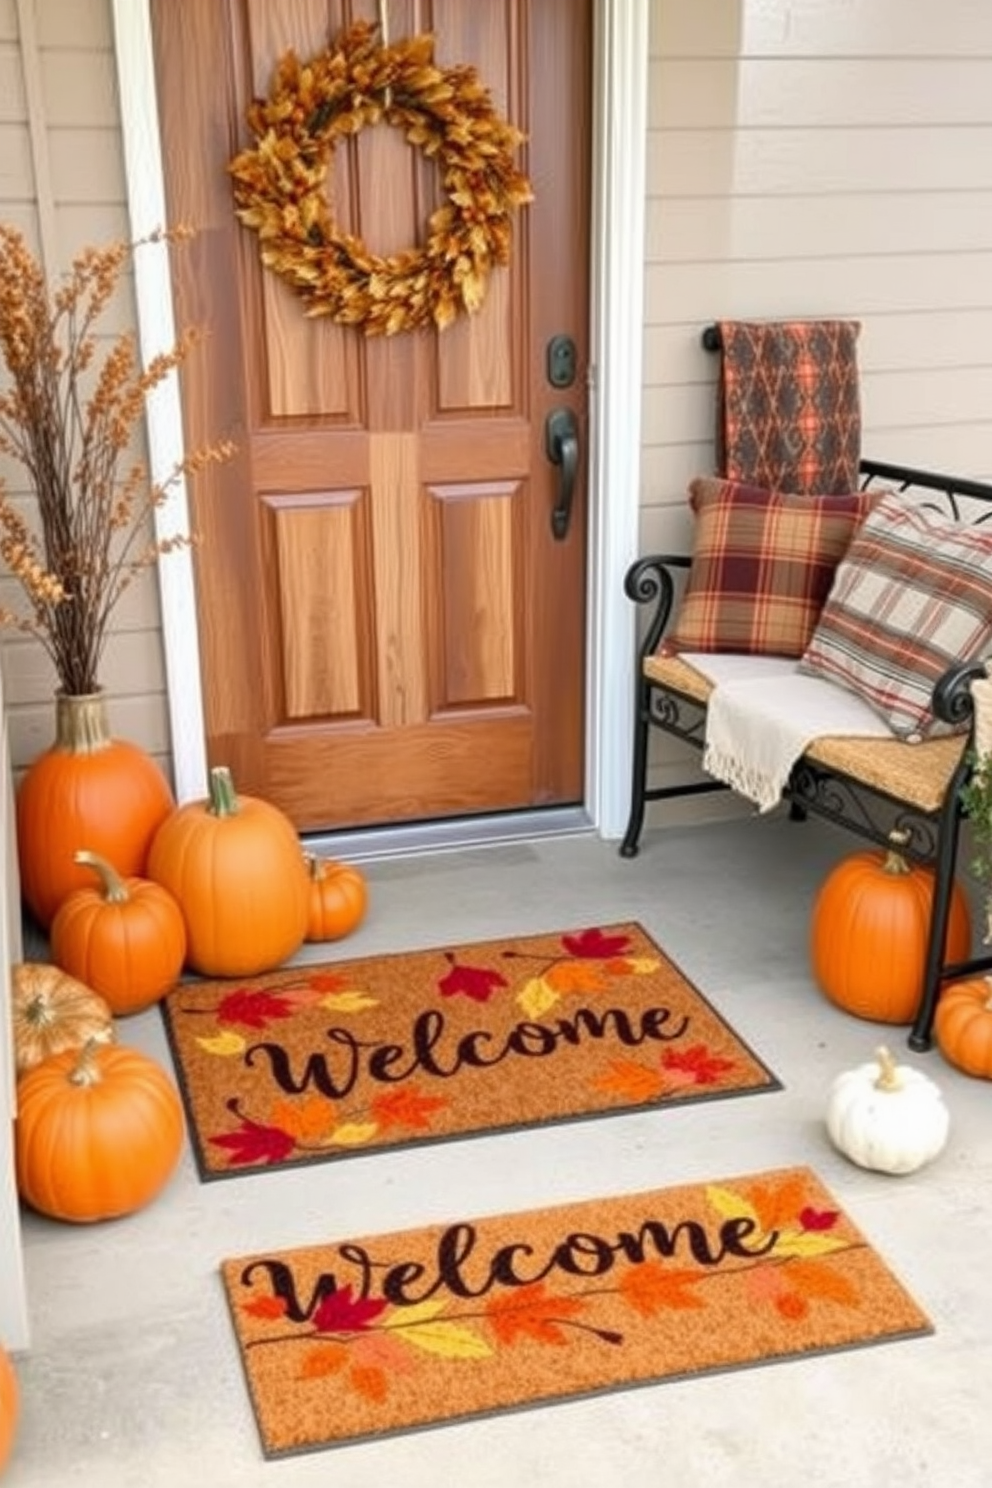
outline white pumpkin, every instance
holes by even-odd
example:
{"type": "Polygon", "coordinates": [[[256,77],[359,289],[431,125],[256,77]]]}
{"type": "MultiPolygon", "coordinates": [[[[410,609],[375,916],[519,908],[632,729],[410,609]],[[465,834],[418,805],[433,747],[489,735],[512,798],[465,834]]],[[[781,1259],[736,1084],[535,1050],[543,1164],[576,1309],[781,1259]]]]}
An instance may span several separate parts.
{"type": "Polygon", "coordinates": [[[897,1065],[886,1048],[878,1049],[875,1061],[839,1075],[834,1082],[829,1096],[826,1120],[828,1133],[835,1147],[857,1165],[870,1170],[896,1175],[912,1173],[937,1156],[945,1146],[949,1130],[949,1114],[937,1085],[927,1076],[912,1067],[897,1065]]]}

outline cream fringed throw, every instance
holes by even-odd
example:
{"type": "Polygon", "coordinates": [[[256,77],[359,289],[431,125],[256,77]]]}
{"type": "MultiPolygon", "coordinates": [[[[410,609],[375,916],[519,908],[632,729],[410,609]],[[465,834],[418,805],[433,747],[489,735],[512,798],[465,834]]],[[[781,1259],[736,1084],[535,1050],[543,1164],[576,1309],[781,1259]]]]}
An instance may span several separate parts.
{"type": "Polygon", "coordinates": [[[681,658],[715,684],[709,699],[702,764],[704,770],[767,812],[778,804],[792,768],[812,740],[824,737],[892,738],[891,730],[864,701],[831,682],[799,673],[794,660],[774,657],[692,653],[681,658]]]}

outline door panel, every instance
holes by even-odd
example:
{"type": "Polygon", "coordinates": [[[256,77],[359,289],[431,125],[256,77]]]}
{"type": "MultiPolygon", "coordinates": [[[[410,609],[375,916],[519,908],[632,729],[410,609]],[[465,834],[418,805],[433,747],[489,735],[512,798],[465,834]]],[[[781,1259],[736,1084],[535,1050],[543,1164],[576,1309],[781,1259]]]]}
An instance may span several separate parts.
{"type": "MultiPolygon", "coordinates": [[[[152,13],[170,221],[189,221],[199,233],[172,261],[178,319],[207,327],[208,337],[183,374],[184,416],[190,445],[227,433],[239,443],[237,459],[206,474],[191,493],[201,539],[195,558],[208,758],[231,766],[243,790],[272,799],[305,831],[578,802],[582,798],[586,511],[583,457],[569,535],[555,542],[550,523],[558,476],[544,449],[544,420],[553,407],[571,407],[586,447],[590,14],[587,0],[389,0],[390,37],[433,31],[438,64],[473,63],[501,111],[529,135],[520,157],[536,199],[515,218],[511,264],[492,273],[482,309],[444,330],[366,339],[360,330],[304,317],[298,298],[259,262],[257,239],[235,219],[226,162],[249,141],[243,119],[249,96],[267,91],[274,62],[289,47],[310,56],[345,22],[379,13],[375,0],[213,0],[153,0],[152,13]],[[578,350],[577,380],[565,391],[548,386],[546,342],[561,331],[574,337],[578,350]]],[[[434,166],[383,123],[337,149],[329,179],[337,221],[382,253],[415,245],[439,196],[434,166]]]]}

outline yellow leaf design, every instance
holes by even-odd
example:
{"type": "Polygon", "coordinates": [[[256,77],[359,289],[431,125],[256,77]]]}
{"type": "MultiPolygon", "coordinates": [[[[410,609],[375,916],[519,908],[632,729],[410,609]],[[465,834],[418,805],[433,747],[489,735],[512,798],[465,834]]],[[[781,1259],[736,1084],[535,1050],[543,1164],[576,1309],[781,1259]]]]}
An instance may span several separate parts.
{"type": "Polygon", "coordinates": [[[749,1218],[760,1232],[761,1227],[759,1217],[753,1206],[738,1193],[717,1185],[711,1185],[706,1187],[706,1196],[708,1201],[724,1219],[749,1218]]]}
{"type": "Polygon", "coordinates": [[[419,1304],[400,1307],[377,1321],[382,1328],[401,1331],[405,1328],[419,1325],[440,1315],[444,1310],[446,1303],[427,1300],[419,1304]]]}
{"type": "Polygon", "coordinates": [[[233,1031],[229,1030],[213,1037],[198,1037],[195,1042],[208,1053],[226,1057],[231,1057],[242,1053],[247,1045],[245,1039],[233,1031]]]}
{"type": "Polygon", "coordinates": [[[338,1012],[357,1012],[377,1005],[377,1000],[366,993],[358,990],[349,990],[341,992],[329,994],[320,1000],[319,1006],[338,1012]]]}
{"type": "Polygon", "coordinates": [[[329,1143],[334,1145],[349,1146],[361,1146],[372,1140],[377,1134],[379,1130],[378,1124],[374,1122],[364,1123],[345,1123],[334,1129],[329,1138],[329,1143]]]}
{"type": "Polygon", "coordinates": [[[491,1357],[494,1351],[482,1336],[466,1327],[451,1322],[437,1321],[414,1327],[403,1327],[400,1331],[404,1340],[425,1352],[446,1358],[479,1359],[491,1357]]]}
{"type": "Polygon", "coordinates": [[[538,1019],[559,1001],[559,995],[544,978],[536,978],[529,981],[519,994],[516,1000],[518,1005],[528,1018],[538,1019]]]}
{"type": "Polygon", "coordinates": [[[819,1231],[784,1231],[780,1235],[772,1253],[778,1258],[785,1257],[800,1257],[805,1258],[825,1255],[848,1247],[848,1242],[842,1238],[819,1231]]]}
{"type": "Polygon", "coordinates": [[[658,958],[642,957],[624,957],[629,971],[639,975],[644,975],[656,972],[662,964],[658,958]]]}

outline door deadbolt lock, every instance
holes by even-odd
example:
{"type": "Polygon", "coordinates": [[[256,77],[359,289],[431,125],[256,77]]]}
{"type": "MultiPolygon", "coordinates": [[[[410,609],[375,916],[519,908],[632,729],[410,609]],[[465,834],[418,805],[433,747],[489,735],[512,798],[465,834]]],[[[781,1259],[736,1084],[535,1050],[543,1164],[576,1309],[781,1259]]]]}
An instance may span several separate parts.
{"type": "Polygon", "coordinates": [[[552,337],[547,344],[546,357],[546,367],[548,383],[553,387],[561,389],[570,387],[575,383],[577,363],[577,355],[575,343],[571,337],[565,334],[560,334],[552,337]]]}

